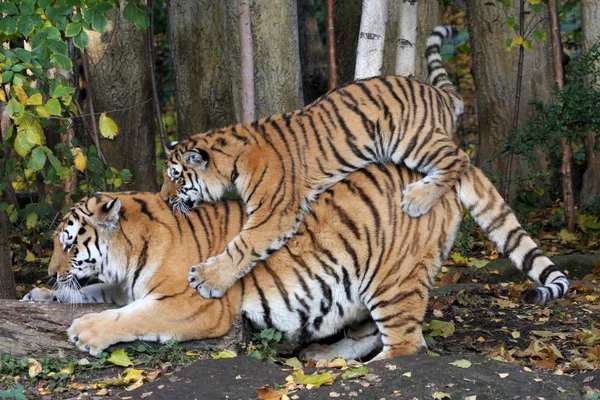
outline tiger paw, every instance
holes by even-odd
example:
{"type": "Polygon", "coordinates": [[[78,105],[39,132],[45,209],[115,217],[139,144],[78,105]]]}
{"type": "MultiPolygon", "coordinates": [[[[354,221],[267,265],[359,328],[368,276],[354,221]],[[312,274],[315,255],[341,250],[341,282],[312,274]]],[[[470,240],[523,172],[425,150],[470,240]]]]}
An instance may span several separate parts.
{"type": "Polygon", "coordinates": [[[217,257],[211,257],[204,263],[199,264],[191,268],[189,274],[188,279],[189,285],[200,293],[200,295],[206,298],[221,298],[232,285],[235,281],[234,270],[233,266],[227,261],[223,262],[217,257]]]}
{"type": "Polygon", "coordinates": [[[104,350],[114,344],[127,338],[118,338],[115,329],[112,329],[110,321],[114,321],[115,317],[113,309],[100,313],[90,313],[74,320],[71,326],[68,328],[67,333],[69,340],[77,346],[79,350],[89,353],[94,356],[99,355],[104,350]]]}
{"type": "Polygon", "coordinates": [[[58,301],[54,290],[49,289],[45,288],[34,288],[28,293],[24,296],[22,300],[26,301],[49,302],[58,301]]]}
{"type": "Polygon", "coordinates": [[[439,199],[439,195],[434,184],[432,183],[424,183],[423,180],[409,184],[403,192],[403,199],[401,204],[403,211],[413,217],[417,217],[428,212],[431,208],[439,199]]]}

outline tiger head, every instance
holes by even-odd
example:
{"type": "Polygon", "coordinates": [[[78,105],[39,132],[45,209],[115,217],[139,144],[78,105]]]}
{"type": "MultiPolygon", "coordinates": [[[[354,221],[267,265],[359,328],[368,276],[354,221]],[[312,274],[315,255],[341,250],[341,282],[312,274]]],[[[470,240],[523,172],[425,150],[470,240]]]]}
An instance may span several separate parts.
{"type": "MultiPolygon", "coordinates": [[[[180,143],[169,153],[163,172],[163,184],[161,190],[161,196],[171,204],[174,210],[185,214],[202,202],[208,202],[212,203],[220,200],[223,196],[232,186],[231,180],[233,167],[230,157],[222,151],[208,151],[215,149],[213,137],[200,137],[198,135],[180,143]]],[[[217,143],[228,143],[221,137],[216,139],[217,143]]]]}
{"type": "Polygon", "coordinates": [[[96,277],[103,281],[107,281],[109,271],[108,260],[106,256],[109,242],[119,227],[121,203],[119,199],[106,194],[96,194],[77,203],[64,217],[55,231],[54,240],[54,248],[48,269],[49,276],[56,276],[58,287],[65,287],[76,288],[78,280],[96,277]]]}

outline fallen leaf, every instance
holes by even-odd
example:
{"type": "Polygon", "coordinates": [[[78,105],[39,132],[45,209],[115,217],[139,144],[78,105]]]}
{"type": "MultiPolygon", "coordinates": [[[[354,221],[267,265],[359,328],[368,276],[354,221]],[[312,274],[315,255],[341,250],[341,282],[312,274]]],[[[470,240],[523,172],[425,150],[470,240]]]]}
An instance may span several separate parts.
{"type": "Polygon", "coordinates": [[[125,367],[129,366],[133,364],[127,353],[124,349],[116,349],[118,350],[113,351],[110,356],[107,360],[109,362],[116,365],[125,367]]]}
{"type": "Polygon", "coordinates": [[[287,390],[286,388],[278,390],[272,388],[267,384],[257,389],[256,388],[257,396],[257,400],[278,400],[282,399],[283,395],[286,394],[287,390]]]}
{"type": "Polygon", "coordinates": [[[303,367],[302,363],[298,358],[294,357],[292,358],[290,358],[285,361],[285,365],[287,365],[292,367],[295,369],[302,369],[303,367]]]}
{"type": "Polygon", "coordinates": [[[434,392],[432,395],[433,399],[436,400],[451,399],[451,398],[450,394],[442,392],[434,392]]]}
{"type": "Polygon", "coordinates": [[[330,392],[329,395],[329,397],[333,398],[337,398],[341,396],[340,393],[334,392],[330,392]]]}
{"type": "Polygon", "coordinates": [[[513,331],[511,334],[511,336],[515,339],[517,339],[521,337],[521,336],[520,332],[516,331],[513,331]]]}
{"type": "Polygon", "coordinates": [[[108,389],[104,388],[103,388],[99,390],[98,390],[95,395],[98,396],[104,396],[108,395],[108,389]]]}
{"type": "Polygon", "coordinates": [[[30,378],[34,378],[35,377],[41,373],[43,369],[41,364],[36,360],[32,358],[28,358],[28,374],[30,378]]]}
{"type": "Polygon", "coordinates": [[[216,353],[212,353],[211,356],[214,359],[220,359],[233,358],[237,356],[237,353],[234,351],[225,349],[221,351],[216,353]]]}
{"type": "Polygon", "coordinates": [[[413,375],[412,374],[411,372],[407,372],[401,375],[409,378],[413,375]]]}
{"type": "Polygon", "coordinates": [[[366,366],[360,366],[362,367],[348,369],[343,373],[342,378],[342,379],[346,380],[347,379],[353,379],[361,377],[366,375],[368,371],[366,366]]]}
{"type": "Polygon", "coordinates": [[[469,360],[463,359],[459,360],[457,360],[448,364],[461,368],[469,368],[473,365],[472,364],[469,360]]]}
{"type": "Polygon", "coordinates": [[[307,388],[317,387],[317,388],[323,385],[331,385],[335,380],[339,374],[328,371],[321,373],[316,372],[310,375],[305,375],[303,370],[297,370],[292,374],[293,378],[296,383],[303,384],[307,385],[307,388]]]}
{"type": "Polygon", "coordinates": [[[509,376],[509,374],[507,373],[497,373],[499,377],[503,379],[509,376]]]}
{"type": "Polygon", "coordinates": [[[328,365],[328,367],[333,368],[339,368],[344,369],[348,366],[346,361],[342,358],[335,358],[337,359],[333,359],[328,365]]]}

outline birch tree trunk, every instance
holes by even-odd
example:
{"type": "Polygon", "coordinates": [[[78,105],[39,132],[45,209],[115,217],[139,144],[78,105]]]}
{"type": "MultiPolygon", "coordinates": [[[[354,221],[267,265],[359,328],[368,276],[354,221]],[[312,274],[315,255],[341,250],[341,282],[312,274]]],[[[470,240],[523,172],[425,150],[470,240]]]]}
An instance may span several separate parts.
{"type": "MultiPolygon", "coordinates": [[[[595,132],[588,132],[586,140],[586,156],[587,166],[584,174],[580,199],[581,204],[585,205],[593,203],[600,195],[600,150],[595,150],[596,146],[596,137],[595,132]]],[[[584,42],[584,51],[589,51],[594,44],[600,39],[600,0],[582,0],[581,5],[584,42]]]]}
{"type": "MultiPolygon", "coordinates": [[[[512,8],[507,8],[499,2],[468,0],[468,18],[473,61],[473,73],[477,91],[478,124],[480,132],[476,163],[488,173],[502,177],[506,176],[508,156],[493,158],[500,153],[502,140],[510,133],[513,116],[517,77],[518,59],[518,51],[507,52],[505,46],[507,35],[506,26],[502,23],[510,14],[518,21],[518,0],[512,0],[512,8]]],[[[523,76],[528,77],[522,82],[520,115],[525,116],[533,109],[529,102],[534,99],[547,103],[552,101],[553,76],[552,65],[552,51],[548,42],[535,41],[532,50],[525,53],[523,68],[523,76]]],[[[512,177],[525,176],[529,170],[527,162],[519,156],[514,156],[512,177]]],[[[545,155],[540,151],[536,151],[538,162],[533,167],[534,171],[548,171],[545,155]]],[[[536,19],[540,19],[537,28],[545,30],[550,38],[547,9],[536,19]]],[[[516,184],[508,182],[500,182],[499,186],[502,193],[504,185],[510,184],[509,200],[514,199],[516,184]]],[[[519,123],[520,127],[526,117],[522,117],[519,123]]]]}
{"type": "MultiPolygon", "coordinates": [[[[178,135],[180,139],[208,130],[233,124],[238,120],[233,107],[231,62],[228,58],[227,50],[233,37],[239,43],[237,0],[233,0],[230,31],[227,29],[226,12],[227,5],[224,1],[204,0],[169,0],[168,7],[170,48],[175,74],[178,135]]],[[[240,70],[238,53],[236,71],[240,70]]],[[[236,90],[241,90],[239,83],[236,90]]],[[[240,104],[236,105],[239,111],[240,104]]],[[[241,98],[239,93],[236,97],[241,98]]]]}
{"type": "Polygon", "coordinates": [[[238,7],[241,56],[241,85],[242,107],[242,115],[241,119],[242,123],[249,123],[255,120],[254,84],[254,79],[253,46],[251,27],[250,9],[248,0],[239,0],[238,7]]]}
{"type": "Polygon", "coordinates": [[[386,29],[388,10],[388,0],[363,0],[363,4],[358,41],[356,61],[356,66],[354,78],[361,79],[381,75],[382,71],[386,29]]]}
{"type": "Polygon", "coordinates": [[[399,12],[400,16],[400,22],[399,33],[397,43],[397,47],[395,69],[395,74],[400,76],[415,77],[418,24],[418,8],[419,4],[417,0],[404,0],[400,2],[399,12]]]}
{"type": "Polygon", "coordinates": [[[126,4],[126,0],[120,0],[120,7],[110,12],[107,32],[100,34],[89,30],[90,44],[88,48],[90,76],[86,77],[93,90],[93,99],[96,112],[119,110],[109,114],[119,126],[119,133],[113,140],[103,139],[101,145],[109,164],[118,168],[128,168],[133,175],[133,183],[122,188],[144,191],[153,191],[157,189],[156,170],[154,123],[151,100],[152,96],[146,50],[146,35],[144,31],[139,30],[131,23],[126,21],[122,14],[126,4]]]}

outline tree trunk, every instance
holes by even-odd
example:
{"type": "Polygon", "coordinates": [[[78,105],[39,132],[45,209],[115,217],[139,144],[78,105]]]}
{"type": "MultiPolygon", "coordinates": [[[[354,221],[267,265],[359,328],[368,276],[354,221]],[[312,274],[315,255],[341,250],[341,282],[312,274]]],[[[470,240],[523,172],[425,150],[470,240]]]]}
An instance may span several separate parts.
{"type": "Polygon", "coordinates": [[[133,184],[127,185],[127,189],[153,191],[157,189],[156,175],[154,122],[151,99],[152,95],[147,62],[145,32],[136,28],[132,23],[126,21],[122,14],[126,4],[126,0],[119,0],[120,7],[110,12],[107,32],[100,34],[89,30],[90,44],[88,48],[90,76],[86,77],[87,83],[92,86],[94,106],[97,113],[120,110],[108,113],[120,129],[114,140],[102,139],[101,144],[109,164],[115,167],[129,169],[133,175],[133,184]]]}
{"type": "Polygon", "coordinates": [[[226,4],[222,1],[202,0],[170,0],[168,5],[170,49],[175,72],[178,135],[180,140],[197,133],[236,123],[236,115],[232,106],[233,99],[231,91],[231,73],[226,50],[230,42],[229,34],[239,35],[237,11],[237,1],[233,1],[234,14],[231,32],[228,32],[225,17],[226,4]]]}
{"type": "Polygon", "coordinates": [[[239,0],[238,7],[239,28],[241,60],[241,81],[242,111],[241,120],[244,124],[249,123],[255,120],[255,104],[254,99],[255,95],[254,82],[254,62],[253,45],[251,27],[251,22],[249,0],[239,0]]]}
{"type": "MultiPolygon", "coordinates": [[[[0,212],[0,299],[16,299],[16,293],[14,275],[12,269],[11,251],[9,245],[10,223],[7,212],[0,212]]],[[[6,199],[0,198],[0,202],[6,199]]]]}
{"type": "MultiPolygon", "coordinates": [[[[15,357],[25,357],[42,358],[48,355],[82,357],[86,354],[81,352],[67,340],[66,331],[74,319],[89,313],[96,313],[117,307],[113,304],[85,304],[77,306],[70,304],[40,302],[0,301],[0,355],[9,354],[15,357]]],[[[249,328],[240,315],[233,322],[232,329],[224,336],[214,339],[209,339],[198,341],[184,342],[184,347],[188,342],[192,348],[234,348],[249,339],[249,328]]],[[[116,344],[115,347],[122,348],[124,344],[116,344]]]]}
{"type": "MultiPolygon", "coordinates": [[[[303,104],[302,82],[299,51],[297,7],[296,0],[253,0],[251,4],[251,21],[254,50],[255,94],[256,118],[260,118],[270,115],[300,108],[303,104]]],[[[241,102],[239,87],[241,83],[239,34],[237,32],[237,1],[229,0],[227,4],[227,19],[231,41],[228,45],[228,62],[231,67],[233,86],[232,99],[238,121],[241,114],[240,106],[241,102]]],[[[231,102],[226,105],[231,107],[231,102]]]]}
{"type": "MultiPolygon", "coordinates": [[[[506,176],[508,155],[491,159],[500,153],[502,139],[508,136],[512,125],[517,78],[518,58],[518,51],[506,52],[505,41],[508,36],[504,22],[510,14],[518,20],[518,0],[512,0],[512,6],[509,10],[499,2],[484,2],[477,0],[469,0],[468,4],[470,36],[473,62],[473,73],[477,91],[478,124],[480,132],[476,163],[487,172],[497,173],[501,177],[506,176]]],[[[523,75],[528,78],[522,81],[520,113],[522,117],[519,122],[520,127],[532,109],[528,102],[534,99],[549,103],[552,99],[553,77],[551,61],[552,52],[548,42],[534,41],[532,50],[525,53],[523,75]]],[[[513,163],[512,178],[526,175],[528,166],[525,160],[515,155],[513,163]]],[[[548,13],[545,9],[540,16],[529,17],[539,19],[538,29],[545,29],[549,38],[548,13]]],[[[537,151],[538,164],[533,167],[534,170],[547,171],[546,159],[542,151],[537,151]]],[[[510,184],[509,200],[514,199],[516,184],[501,181],[499,185],[502,193],[505,184],[510,184]]]]}
{"type": "MultiPolygon", "coordinates": [[[[434,27],[439,25],[439,5],[438,0],[419,0],[416,44],[415,67],[415,76],[418,81],[425,82],[427,75],[427,67],[425,55],[426,41],[427,37],[432,33],[434,27]]],[[[401,13],[401,6],[404,0],[390,0],[388,11],[388,18],[386,34],[386,41],[384,53],[384,63],[382,75],[393,75],[397,72],[395,70],[397,55],[401,13]]]]}
{"type": "Polygon", "coordinates": [[[342,85],[353,80],[355,75],[356,53],[361,20],[362,0],[334,0],[334,19],[336,22],[334,28],[335,33],[337,74],[338,74],[338,85],[342,85]]]}
{"type": "Polygon", "coordinates": [[[302,75],[304,104],[309,104],[327,91],[327,63],[315,15],[315,8],[313,0],[298,0],[298,22],[299,50],[302,75]]]}
{"type": "MultiPolygon", "coordinates": [[[[600,150],[596,150],[596,137],[595,132],[588,132],[586,140],[586,158],[587,166],[584,174],[580,199],[581,205],[587,205],[591,204],[600,197],[600,150]]],[[[600,0],[582,0],[581,5],[584,42],[584,51],[589,51],[596,42],[600,36],[600,0]]]]}
{"type": "Polygon", "coordinates": [[[415,77],[417,40],[418,30],[418,10],[419,2],[416,0],[400,1],[399,14],[400,12],[400,25],[397,43],[397,48],[395,68],[395,74],[403,76],[415,77]]]}
{"type": "Polygon", "coordinates": [[[388,0],[363,0],[363,4],[358,42],[356,53],[356,65],[354,79],[361,79],[381,75],[383,66],[383,60],[388,12],[388,0]]]}

